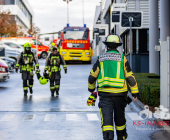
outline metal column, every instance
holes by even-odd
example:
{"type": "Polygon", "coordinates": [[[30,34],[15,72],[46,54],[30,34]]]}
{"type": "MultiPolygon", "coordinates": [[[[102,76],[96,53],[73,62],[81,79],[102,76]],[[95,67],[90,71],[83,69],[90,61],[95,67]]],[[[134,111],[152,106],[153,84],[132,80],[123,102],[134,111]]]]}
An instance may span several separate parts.
{"type": "Polygon", "coordinates": [[[132,69],[132,23],[134,19],[132,18],[134,17],[129,17],[130,27],[130,66],[132,69]]]}
{"type": "MultiPolygon", "coordinates": [[[[139,52],[139,29],[136,29],[136,54],[140,53],[139,52]]],[[[135,3],[136,1],[135,6],[135,10],[140,11],[140,0],[136,0],[135,3]]]]}
{"type": "Polygon", "coordinates": [[[140,53],[139,52],[139,29],[136,29],[136,54],[140,53]]]}
{"type": "Polygon", "coordinates": [[[170,50],[169,52],[170,46],[170,37],[167,37],[167,41],[162,41],[160,42],[160,46],[156,46],[155,49],[156,51],[160,51],[161,60],[160,71],[161,69],[160,85],[160,105],[163,105],[164,108],[168,108],[168,109],[170,113],[170,101],[169,103],[170,99],[169,93],[170,85],[170,63],[169,65],[170,61],[170,50]]]}
{"type": "Polygon", "coordinates": [[[165,41],[167,40],[167,36],[170,36],[169,32],[170,30],[170,25],[169,27],[170,23],[170,19],[169,15],[170,17],[169,8],[170,1],[168,0],[160,0],[160,41],[165,41]]]}
{"type": "Polygon", "coordinates": [[[158,0],[149,0],[149,72],[152,73],[159,74],[159,52],[155,52],[154,47],[159,44],[159,30],[158,23],[159,25],[158,16],[158,0]]]}

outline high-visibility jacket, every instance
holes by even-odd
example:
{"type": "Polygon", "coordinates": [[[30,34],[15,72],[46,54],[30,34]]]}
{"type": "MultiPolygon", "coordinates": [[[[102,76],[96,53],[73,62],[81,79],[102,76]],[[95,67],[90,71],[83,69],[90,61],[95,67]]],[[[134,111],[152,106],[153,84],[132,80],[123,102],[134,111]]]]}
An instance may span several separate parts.
{"type": "Polygon", "coordinates": [[[37,70],[39,67],[38,58],[37,57],[33,52],[27,53],[24,51],[25,52],[21,52],[17,59],[16,67],[14,68],[19,69],[20,67],[22,71],[31,71],[31,73],[34,69],[35,71],[35,68],[34,63],[35,63],[37,70]]]}
{"type": "Polygon", "coordinates": [[[117,52],[113,51],[111,51],[103,54],[99,57],[100,65],[100,70],[101,68],[98,78],[98,84],[99,88],[106,87],[106,86],[116,88],[123,88],[125,81],[124,71],[123,60],[123,53],[122,55],[117,52]]]}
{"type": "Polygon", "coordinates": [[[97,61],[94,65],[90,73],[88,80],[88,89],[91,93],[92,92],[95,90],[96,85],[96,81],[98,81],[98,91],[108,96],[126,96],[127,94],[128,89],[127,84],[129,85],[131,93],[133,94],[137,94],[139,93],[137,83],[134,76],[132,71],[126,58],[123,54],[121,54],[116,50],[110,50],[108,51],[100,56],[99,56],[97,61]]]}
{"type": "Polygon", "coordinates": [[[67,69],[66,63],[65,62],[63,58],[59,53],[56,55],[55,56],[52,52],[51,54],[49,54],[46,60],[45,65],[45,71],[47,71],[47,70],[51,72],[56,72],[61,71],[60,65],[63,65],[63,69],[67,69]]]}

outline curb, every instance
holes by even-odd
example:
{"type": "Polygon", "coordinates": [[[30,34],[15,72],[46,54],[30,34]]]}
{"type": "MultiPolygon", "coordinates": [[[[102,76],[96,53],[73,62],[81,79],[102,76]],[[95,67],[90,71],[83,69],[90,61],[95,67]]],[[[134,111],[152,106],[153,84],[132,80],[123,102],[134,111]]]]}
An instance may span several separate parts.
{"type": "MultiPolygon", "coordinates": [[[[139,107],[141,110],[144,110],[144,107],[145,105],[140,101],[138,99],[135,102],[133,101],[134,104],[135,104],[137,107],[139,107]]],[[[164,125],[160,125],[160,126],[158,125],[160,128],[163,128],[164,131],[170,136],[170,126],[164,126],[164,125]]],[[[153,119],[153,121],[156,121],[157,123],[164,120],[159,119],[153,119]]],[[[132,94],[130,92],[128,92],[128,95],[133,100],[133,97],[132,94]]],[[[152,120],[152,119],[151,120],[152,120]]]]}

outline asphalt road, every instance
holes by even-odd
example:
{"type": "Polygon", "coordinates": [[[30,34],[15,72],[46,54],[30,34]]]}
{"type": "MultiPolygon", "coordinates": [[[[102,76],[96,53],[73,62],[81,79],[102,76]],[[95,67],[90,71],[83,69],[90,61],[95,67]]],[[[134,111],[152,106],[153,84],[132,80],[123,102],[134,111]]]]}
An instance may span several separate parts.
{"type": "MultiPolygon", "coordinates": [[[[51,97],[49,86],[49,82],[47,85],[41,86],[35,75],[34,80],[34,94],[26,97],[23,96],[22,82],[20,74],[12,73],[10,79],[4,82],[0,82],[0,140],[102,140],[102,136],[100,116],[99,110],[97,105],[98,103],[98,99],[95,107],[89,107],[85,104],[90,94],[87,90],[88,86],[87,82],[89,73],[93,65],[73,64],[68,64],[68,74],[64,74],[64,72],[62,69],[62,75],[60,93],[59,97],[51,97]]],[[[138,117],[139,109],[132,103],[126,107],[127,131],[129,136],[127,140],[152,140],[151,135],[156,132],[160,131],[159,127],[155,126],[138,125],[134,124],[134,120],[144,122],[149,120],[142,120],[138,117]]],[[[44,67],[45,60],[39,60],[41,72],[42,75],[44,67]]],[[[116,134],[115,135],[115,140],[117,139],[116,134]]],[[[93,59],[94,64],[95,59],[93,59]]]]}

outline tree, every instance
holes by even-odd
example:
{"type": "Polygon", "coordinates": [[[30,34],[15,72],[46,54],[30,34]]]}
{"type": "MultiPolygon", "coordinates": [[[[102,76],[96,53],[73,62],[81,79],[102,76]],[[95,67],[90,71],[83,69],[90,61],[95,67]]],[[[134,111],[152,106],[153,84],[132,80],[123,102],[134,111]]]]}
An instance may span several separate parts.
{"type": "Polygon", "coordinates": [[[15,20],[15,16],[12,16],[10,11],[9,10],[5,11],[1,11],[0,9],[0,37],[4,36],[13,37],[20,36],[24,36],[24,30],[23,26],[17,24],[15,20]]]}
{"type": "Polygon", "coordinates": [[[30,25],[32,26],[31,27],[28,31],[28,34],[35,37],[38,32],[40,32],[40,31],[39,27],[35,26],[35,23],[34,23],[30,25]]]}

